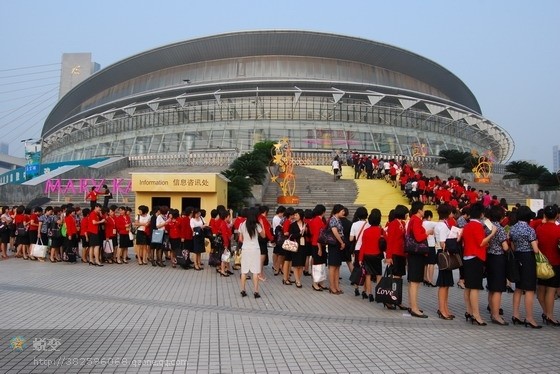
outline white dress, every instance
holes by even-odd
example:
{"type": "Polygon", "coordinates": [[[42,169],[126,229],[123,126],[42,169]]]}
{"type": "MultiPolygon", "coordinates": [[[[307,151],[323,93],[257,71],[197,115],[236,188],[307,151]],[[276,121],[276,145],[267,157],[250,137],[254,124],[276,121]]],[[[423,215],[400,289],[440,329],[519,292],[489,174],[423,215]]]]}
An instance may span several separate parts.
{"type": "Polygon", "coordinates": [[[253,274],[258,274],[261,272],[260,249],[258,239],[259,235],[262,231],[262,227],[257,223],[257,233],[255,233],[254,237],[250,237],[246,227],[245,221],[239,226],[239,232],[243,238],[242,252],[241,259],[241,273],[246,275],[249,271],[253,274]]]}

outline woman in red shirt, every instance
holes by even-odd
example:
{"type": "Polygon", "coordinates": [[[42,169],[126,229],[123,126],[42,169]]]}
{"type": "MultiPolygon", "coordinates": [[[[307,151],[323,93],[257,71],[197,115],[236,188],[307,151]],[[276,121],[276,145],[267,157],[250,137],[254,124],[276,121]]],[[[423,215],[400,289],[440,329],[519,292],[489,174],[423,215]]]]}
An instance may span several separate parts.
{"type": "Polygon", "coordinates": [[[101,204],[96,204],[93,210],[89,215],[88,230],[88,235],[91,248],[90,255],[90,265],[103,266],[100,260],[100,253],[101,239],[99,235],[99,225],[104,223],[105,221],[101,216],[101,204]]]}
{"type": "Polygon", "coordinates": [[[368,218],[369,227],[362,232],[362,241],[359,253],[359,264],[365,268],[366,272],[366,276],[364,286],[364,292],[369,295],[369,301],[373,303],[374,299],[372,288],[371,277],[376,276],[376,283],[379,283],[382,275],[382,266],[383,254],[379,247],[379,239],[384,236],[384,230],[380,227],[381,217],[381,213],[379,209],[372,209],[372,210],[368,218]]]}
{"type": "Polygon", "coordinates": [[[122,206],[118,209],[119,215],[115,219],[115,223],[117,232],[119,237],[119,247],[117,251],[117,262],[121,261],[125,264],[129,263],[127,260],[128,254],[128,248],[133,245],[132,241],[129,236],[130,231],[131,227],[131,219],[128,211],[126,207],[122,206]]]}
{"type": "MultiPolygon", "coordinates": [[[[229,224],[231,216],[229,211],[225,209],[219,212],[220,219],[216,220],[216,224],[218,233],[222,238],[224,248],[224,252],[230,250],[230,245],[232,233],[229,224]]],[[[221,261],[221,264],[219,272],[222,276],[227,277],[234,273],[229,270],[229,261],[221,261]]]]}
{"type": "Polygon", "coordinates": [[[323,283],[326,278],[326,252],[318,242],[319,234],[321,230],[327,225],[323,217],[326,211],[326,207],[321,204],[317,204],[313,210],[313,217],[310,221],[308,226],[311,236],[310,240],[311,244],[311,249],[313,268],[316,269],[313,273],[313,281],[312,288],[316,291],[322,291],[328,288],[323,283]]]}
{"type": "Polygon", "coordinates": [[[115,210],[116,206],[112,205],[109,209],[107,214],[105,218],[105,240],[103,244],[103,253],[109,258],[108,262],[110,263],[115,262],[120,264],[122,263],[118,257],[116,251],[114,250],[117,246],[117,235],[115,214],[116,214],[115,210]]]}
{"type": "MultiPolygon", "coordinates": [[[[75,209],[71,207],[66,210],[66,214],[64,220],[66,227],[66,238],[65,247],[66,253],[73,251],[78,249],[78,231],[76,223],[75,209]]],[[[75,262],[76,257],[74,256],[72,259],[73,262],[75,262]]]]}
{"type": "MultiPolygon", "coordinates": [[[[409,312],[413,317],[424,318],[428,317],[422,312],[417,303],[419,286],[424,281],[424,272],[427,256],[423,254],[413,254],[409,253],[407,259],[408,270],[407,279],[409,281],[408,288],[409,299],[410,305],[409,312]]],[[[417,242],[423,242],[427,240],[428,235],[433,234],[433,229],[426,231],[422,225],[424,204],[418,200],[412,203],[410,211],[410,219],[407,228],[407,232],[414,237],[417,242]]]]}
{"type": "MultiPolygon", "coordinates": [[[[180,219],[180,215],[178,210],[173,209],[170,211],[171,219],[167,224],[166,229],[169,235],[169,242],[174,259],[177,252],[181,251],[181,240],[180,219]]],[[[172,261],[172,267],[175,268],[176,266],[176,261],[172,261]]]]}
{"type": "Polygon", "coordinates": [[[26,261],[29,257],[28,256],[29,236],[27,231],[28,227],[29,219],[24,213],[24,206],[18,206],[14,218],[14,223],[16,230],[16,238],[15,242],[16,252],[15,258],[22,258],[26,261]]]}
{"type": "Polygon", "coordinates": [[[464,298],[467,310],[465,317],[468,322],[469,318],[473,324],[475,323],[480,326],[485,326],[486,324],[482,319],[479,312],[479,290],[483,290],[483,275],[487,252],[486,249],[490,240],[496,233],[496,229],[492,224],[492,229],[489,235],[486,236],[484,220],[484,208],[483,204],[479,202],[470,206],[470,219],[463,229],[462,235],[464,248],[463,253],[463,262],[465,281],[464,298]]]}
{"type": "MultiPolygon", "coordinates": [[[[390,268],[392,275],[396,278],[402,278],[406,273],[406,259],[404,250],[405,240],[404,236],[406,231],[405,220],[409,211],[407,207],[403,205],[397,205],[393,211],[392,215],[393,219],[387,224],[386,232],[387,248],[385,262],[390,268]]],[[[401,304],[397,307],[402,310],[406,310],[409,308],[401,304]]],[[[396,306],[387,304],[385,306],[389,309],[396,309],[396,306]]]]}
{"type": "MultiPolygon", "coordinates": [[[[88,230],[90,209],[85,207],[82,212],[83,216],[80,222],[80,230],[79,232],[82,245],[82,262],[84,263],[89,262],[89,239],[88,234],[89,234],[88,230]]],[[[55,262],[51,258],[51,262],[55,262]]]]}
{"type": "MultiPolygon", "coordinates": [[[[34,246],[38,240],[39,218],[43,213],[43,209],[40,207],[35,207],[32,214],[29,217],[28,229],[29,239],[29,253],[31,254],[34,246]]],[[[33,260],[37,259],[32,256],[29,257],[33,260]]],[[[40,262],[45,260],[43,258],[39,258],[40,262]]]]}
{"type": "Polygon", "coordinates": [[[544,219],[542,224],[536,229],[536,233],[539,249],[547,258],[554,269],[555,276],[547,280],[537,279],[537,297],[543,311],[542,317],[545,324],[555,326],[560,326],[560,322],[554,318],[554,303],[557,290],[560,286],[560,227],[555,221],[558,216],[558,208],[555,206],[546,206],[544,209],[544,219]]]}

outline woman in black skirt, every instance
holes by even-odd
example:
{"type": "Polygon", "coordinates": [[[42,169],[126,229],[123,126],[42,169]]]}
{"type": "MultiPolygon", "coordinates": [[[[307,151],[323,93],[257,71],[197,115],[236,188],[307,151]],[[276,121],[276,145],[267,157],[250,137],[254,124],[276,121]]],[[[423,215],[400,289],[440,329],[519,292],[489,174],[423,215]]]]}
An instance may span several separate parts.
{"type": "Polygon", "coordinates": [[[528,206],[521,206],[517,211],[517,216],[518,222],[510,228],[510,237],[515,257],[520,262],[520,281],[516,283],[513,299],[513,313],[512,320],[513,324],[521,324],[535,328],[541,328],[542,326],[537,324],[533,315],[533,310],[534,296],[537,283],[535,254],[539,251],[535,230],[529,226],[529,222],[533,217],[534,214],[528,206]],[[522,321],[519,317],[519,309],[522,295],[524,297],[526,314],[526,318],[522,321]]]}
{"type": "Polygon", "coordinates": [[[507,282],[506,279],[506,257],[504,252],[508,250],[507,237],[504,229],[499,222],[503,219],[504,213],[503,209],[499,206],[492,206],[488,213],[488,217],[497,231],[495,236],[491,239],[487,248],[487,256],[486,265],[488,296],[488,309],[491,313],[491,321],[492,323],[504,326],[509,324],[502,318],[503,311],[500,309],[501,304],[501,294],[506,291],[507,282]]]}
{"type": "MultiPolygon", "coordinates": [[[[444,270],[439,269],[436,285],[438,286],[438,309],[437,313],[439,318],[446,320],[450,320],[455,317],[449,309],[448,301],[449,295],[449,288],[453,286],[454,283],[452,270],[448,269],[444,270]]],[[[434,228],[435,246],[438,254],[439,253],[450,250],[446,247],[446,241],[450,236],[452,227],[448,221],[452,207],[446,204],[438,205],[437,212],[439,217],[439,221],[434,228]]],[[[456,237],[457,241],[459,241],[460,237],[456,237]]]]}
{"type": "Polygon", "coordinates": [[[301,209],[296,209],[293,216],[293,221],[290,225],[289,230],[289,234],[290,240],[298,242],[298,251],[292,253],[292,265],[294,272],[295,282],[296,288],[302,288],[301,280],[303,275],[303,268],[305,264],[306,257],[305,238],[308,232],[307,227],[303,220],[304,216],[304,211],[301,209]]]}

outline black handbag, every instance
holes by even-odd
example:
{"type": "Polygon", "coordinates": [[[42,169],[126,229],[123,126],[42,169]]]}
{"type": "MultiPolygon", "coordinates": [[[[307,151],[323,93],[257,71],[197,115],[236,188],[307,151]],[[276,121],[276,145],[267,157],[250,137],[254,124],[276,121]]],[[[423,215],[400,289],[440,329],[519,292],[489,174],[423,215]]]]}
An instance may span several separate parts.
{"type": "Polygon", "coordinates": [[[429,248],[426,240],[420,242],[415,239],[413,233],[405,234],[405,252],[409,254],[427,255],[429,252],[429,248]]]}
{"type": "Polygon", "coordinates": [[[365,281],[366,272],[364,267],[362,266],[354,266],[354,267],[349,279],[351,283],[355,285],[362,286],[364,285],[365,281]]]}
{"type": "Polygon", "coordinates": [[[389,304],[400,305],[402,302],[402,288],[403,282],[401,278],[394,278],[389,270],[389,267],[387,267],[383,276],[378,283],[375,288],[375,298],[376,302],[389,304]]]}
{"type": "Polygon", "coordinates": [[[506,277],[509,281],[513,283],[521,281],[520,280],[520,271],[519,266],[520,266],[519,262],[515,257],[513,251],[511,249],[506,252],[506,277]]]}
{"type": "Polygon", "coordinates": [[[453,270],[458,268],[462,266],[462,261],[461,256],[457,253],[450,253],[446,251],[438,253],[438,258],[437,256],[439,270],[453,270]]]}

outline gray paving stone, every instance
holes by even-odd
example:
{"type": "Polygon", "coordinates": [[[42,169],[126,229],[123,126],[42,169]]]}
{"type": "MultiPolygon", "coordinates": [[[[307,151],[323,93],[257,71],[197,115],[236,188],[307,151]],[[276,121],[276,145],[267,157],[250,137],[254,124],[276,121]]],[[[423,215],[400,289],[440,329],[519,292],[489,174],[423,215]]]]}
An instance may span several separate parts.
{"type": "MultiPolygon", "coordinates": [[[[40,263],[11,259],[0,262],[0,372],[17,373],[137,373],[141,372],[246,373],[324,373],[363,372],[406,373],[558,372],[560,365],[558,354],[560,329],[547,326],[538,331],[516,326],[472,326],[460,318],[464,311],[462,291],[455,287],[450,290],[450,307],[459,318],[452,321],[437,320],[437,288],[420,288],[420,306],[430,318],[423,320],[411,318],[406,312],[383,310],[379,304],[366,302],[354,296],[348,281],[348,270],[343,266],[342,271],[344,295],[337,296],[311,290],[310,278],[304,277],[304,289],[284,285],[267,269],[259,301],[251,297],[252,283],[248,285],[249,298],[239,297],[239,277],[218,278],[214,269],[208,267],[200,272],[132,265],[109,265],[102,268],[94,268],[82,265],[40,263]],[[40,352],[33,349],[33,338],[58,338],[62,343],[58,352],[40,352]],[[23,336],[29,344],[22,352],[12,351],[8,341],[15,336],[23,336]],[[87,362],[96,359],[125,359],[126,363],[115,365],[87,362]],[[60,357],[86,360],[78,365],[56,365],[60,357]],[[34,364],[34,356],[54,361],[50,366],[34,364]]],[[[511,316],[511,295],[503,294],[503,306],[507,319],[511,316]]],[[[481,292],[481,306],[485,319],[486,294],[481,292]]],[[[404,299],[406,304],[407,295],[405,282],[404,299]]]]}

